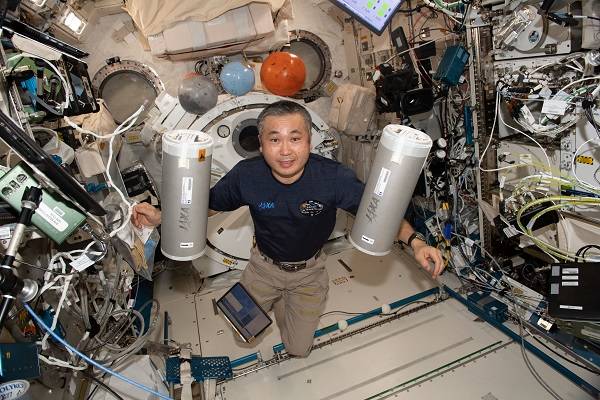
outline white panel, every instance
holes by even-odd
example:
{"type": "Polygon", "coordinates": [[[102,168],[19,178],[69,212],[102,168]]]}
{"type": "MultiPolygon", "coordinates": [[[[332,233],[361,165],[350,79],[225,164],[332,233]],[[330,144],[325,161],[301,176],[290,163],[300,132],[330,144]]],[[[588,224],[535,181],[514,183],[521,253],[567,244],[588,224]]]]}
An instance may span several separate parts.
{"type": "MultiPolygon", "coordinates": [[[[221,385],[222,399],[232,400],[250,398],[319,399],[323,400],[381,398],[428,399],[549,399],[548,395],[528,372],[521,356],[519,346],[488,325],[479,321],[454,299],[447,301],[315,351],[306,359],[293,359],[221,385]]],[[[564,399],[592,399],[585,392],[530,355],[537,370],[564,399]]]]}

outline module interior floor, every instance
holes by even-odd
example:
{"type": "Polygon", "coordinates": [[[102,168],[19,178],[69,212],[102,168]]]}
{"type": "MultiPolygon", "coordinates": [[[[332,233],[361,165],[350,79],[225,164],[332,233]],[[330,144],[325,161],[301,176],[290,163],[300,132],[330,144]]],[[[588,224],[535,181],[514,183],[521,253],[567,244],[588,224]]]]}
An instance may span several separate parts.
{"type": "MultiPolygon", "coordinates": [[[[315,350],[305,359],[291,359],[219,385],[217,394],[223,399],[357,399],[399,397],[409,399],[430,399],[442,397],[448,399],[549,399],[549,395],[534,379],[527,369],[521,354],[520,344],[514,342],[491,326],[479,320],[457,301],[450,299],[315,350]]],[[[239,273],[231,272],[212,280],[202,287],[191,268],[183,267],[178,271],[169,271],[161,275],[154,290],[163,310],[167,310],[171,318],[170,337],[178,342],[192,344],[193,353],[205,356],[227,356],[233,360],[258,351],[265,361],[273,357],[273,346],[282,342],[275,323],[252,345],[241,344],[233,338],[233,333],[213,303],[239,278],[239,273]]],[[[351,312],[364,312],[437,286],[438,282],[434,281],[418,268],[411,256],[397,248],[386,257],[371,257],[342,245],[327,261],[330,289],[326,311],[341,310],[351,312]]],[[[530,354],[531,361],[542,377],[565,399],[592,399],[589,395],[530,354]]],[[[319,327],[324,327],[350,316],[336,314],[323,317],[319,327]]],[[[372,319],[349,327],[346,333],[377,321],[372,319]]],[[[317,343],[339,336],[339,331],[316,339],[317,343]]],[[[587,376],[587,381],[600,388],[600,378],[587,376]]]]}

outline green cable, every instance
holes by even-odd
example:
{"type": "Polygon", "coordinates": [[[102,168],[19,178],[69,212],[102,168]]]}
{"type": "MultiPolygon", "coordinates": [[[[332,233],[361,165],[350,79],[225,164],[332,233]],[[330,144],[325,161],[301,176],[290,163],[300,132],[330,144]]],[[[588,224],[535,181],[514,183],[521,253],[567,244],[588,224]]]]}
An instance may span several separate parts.
{"type": "Polygon", "coordinates": [[[535,214],[529,223],[531,227],[540,216],[547,212],[562,208],[567,205],[600,204],[600,199],[594,198],[563,196],[550,196],[545,198],[534,200],[524,205],[517,213],[517,224],[524,234],[528,237],[539,247],[546,252],[565,260],[572,261],[575,259],[575,255],[560,249],[546,242],[534,237],[532,232],[529,228],[525,227],[521,219],[524,212],[528,209],[541,203],[558,201],[563,203],[557,205],[551,206],[535,214]]]}

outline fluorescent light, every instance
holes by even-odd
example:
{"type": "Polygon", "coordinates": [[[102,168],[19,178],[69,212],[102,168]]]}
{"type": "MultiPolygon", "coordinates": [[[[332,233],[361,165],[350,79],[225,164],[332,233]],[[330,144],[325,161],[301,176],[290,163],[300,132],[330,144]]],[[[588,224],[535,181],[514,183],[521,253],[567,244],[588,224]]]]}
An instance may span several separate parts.
{"type": "Polygon", "coordinates": [[[29,0],[37,6],[39,7],[43,7],[47,1],[48,0],[29,0]]]}
{"type": "Polygon", "coordinates": [[[62,21],[64,25],[78,35],[82,33],[85,28],[87,24],[84,19],[80,17],[68,8],[62,21]]]}

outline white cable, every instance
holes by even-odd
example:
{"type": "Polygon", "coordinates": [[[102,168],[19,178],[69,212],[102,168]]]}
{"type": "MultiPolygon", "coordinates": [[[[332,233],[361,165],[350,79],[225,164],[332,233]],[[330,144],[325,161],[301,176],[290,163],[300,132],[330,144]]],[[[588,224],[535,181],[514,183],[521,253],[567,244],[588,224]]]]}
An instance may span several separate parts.
{"type": "Polygon", "coordinates": [[[56,358],[51,356],[47,357],[41,354],[38,354],[38,358],[45,363],[49,365],[57,366],[71,369],[76,370],[84,370],[88,368],[88,366],[87,365],[77,366],[71,364],[66,361],[62,360],[56,358]]]}
{"type": "Polygon", "coordinates": [[[536,144],[542,151],[545,157],[548,164],[548,172],[552,173],[552,165],[549,157],[546,151],[541,145],[539,142],[529,135],[522,131],[512,126],[507,124],[504,120],[500,111],[498,111],[499,117],[500,117],[500,121],[507,127],[523,135],[536,144]]]}
{"type": "Polygon", "coordinates": [[[12,147],[11,149],[10,147],[7,153],[6,162],[6,166],[7,168],[11,168],[10,162],[11,158],[11,156],[13,153],[12,147]]]}
{"type": "Polygon", "coordinates": [[[479,157],[479,161],[478,166],[480,171],[487,172],[495,172],[503,170],[511,169],[519,167],[526,165],[527,164],[521,164],[513,165],[491,169],[484,169],[481,165],[485,155],[490,147],[493,137],[499,111],[499,101],[500,93],[498,90],[496,94],[495,111],[494,118],[492,128],[490,132],[489,139],[486,146],[484,150],[479,157]]]}
{"type": "MultiPolygon", "coordinates": [[[[68,275],[65,279],[63,290],[61,296],[54,314],[54,317],[52,322],[51,329],[54,331],[58,322],[60,312],[66,298],[67,294],[73,275],[68,275]]],[[[47,348],[47,340],[50,335],[46,332],[42,340],[42,348],[45,349],[47,348]]]]}
{"type": "MultiPolygon", "coordinates": [[[[110,168],[113,156],[113,146],[115,135],[113,134],[109,140],[109,152],[106,173],[108,181],[111,187],[115,189],[120,196],[122,200],[127,206],[127,214],[120,226],[109,233],[109,237],[113,237],[119,232],[125,228],[131,219],[134,203],[130,202],[119,188],[114,182],[110,173],[110,168]]],[[[133,126],[144,109],[143,104],[137,111],[120,125],[116,130],[120,134],[128,130],[133,126]],[[122,126],[128,123],[124,128],[122,126]]]]}
{"type": "Polygon", "coordinates": [[[580,184],[589,189],[598,190],[600,190],[600,186],[595,186],[591,184],[580,179],[577,174],[576,171],[575,164],[576,166],[576,159],[578,154],[582,147],[591,142],[599,139],[598,137],[594,137],[594,138],[588,140],[582,143],[576,150],[571,160],[571,167],[572,173],[575,178],[580,184]]]}
{"type": "Polygon", "coordinates": [[[65,109],[69,108],[70,103],[70,99],[72,95],[70,90],[70,86],[55,65],[53,65],[51,61],[45,58],[35,55],[28,53],[24,52],[11,57],[6,61],[8,62],[18,58],[24,58],[26,57],[35,59],[39,59],[43,61],[48,65],[49,65],[62,82],[64,88],[65,94],[65,101],[61,109],[61,113],[65,109]]]}
{"type": "Polygon", "coordinates": [[[55,333],[51,331],[41,318],[37,315],[28,303],[24,303],[23,306],[40,326],[47,331],[50,331],[51,336],[58,342],[62,344],[65,348],[75,353],[88,363],[115,377],[128,383],[140,389],[166,400],[173,400],[171,397],[167,396],[139,383],[132,380],[100,364],[75,348],[55,333]]]}
{"type": "Polygon", "coordinates": [[[131,217],[134,203],[130,202],[124,194],[114,182],[110,172],[110,167],[112,162],[114,138],[131,129],[136,122],[139,116],[143,111],[145,107],[143,105],[138,108],[138,110],[121,123],[111,134],[101,135],[86,129],[80,127],[67,117],[63,117],[67,124],[82,134],[86,134],[101,139],[109,139],[109,149],[108,160],[106,168],[106,175],[109,186],[113,188],[119,195],[124,203],[127,207],[127,213],[120,226],[109,233],[109,237],[113,237],[127,226],[131,217]]]}
{"type": "Polygon", "coordinates": [[[577,83],[590,80],[596,80],[600,79],[600,76],[595,76],[593,77],[588,77],[579,79],[575,81],[571,82],[563,87],[564,88],[561,88],[559,92],[562,91],[563,91],[567,88],[577,83]]]}

